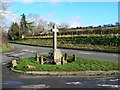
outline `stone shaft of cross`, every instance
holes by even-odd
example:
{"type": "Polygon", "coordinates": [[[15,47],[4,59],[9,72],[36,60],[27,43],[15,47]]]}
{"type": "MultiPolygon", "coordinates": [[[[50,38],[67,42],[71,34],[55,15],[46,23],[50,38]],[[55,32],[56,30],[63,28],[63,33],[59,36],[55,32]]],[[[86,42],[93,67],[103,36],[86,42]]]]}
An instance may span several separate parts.
{"type": "Polygon", "coordinates": [[[57,36],[58,28],[57,30],[56,25],[54,25],[52,30],[53,34],[53,59],[56,65],[61,65],[61,60],[62,54],[60,50],[58,49],[57,48],[57,36]]]}
{"type": "Polygon", "coordinates": [[[53,38],[54,36],[53,44],[53,48],[54,50],[57,49],[57,36],[58,28],[57,30],[56,25],[54,25],[52,31],[54,35],[53,38]]]}
{"type": "Polygon", "coordinates": [[[54,42],[53,49],[57,49],[57,34],[58,33],[54,32],[54,42]]]}

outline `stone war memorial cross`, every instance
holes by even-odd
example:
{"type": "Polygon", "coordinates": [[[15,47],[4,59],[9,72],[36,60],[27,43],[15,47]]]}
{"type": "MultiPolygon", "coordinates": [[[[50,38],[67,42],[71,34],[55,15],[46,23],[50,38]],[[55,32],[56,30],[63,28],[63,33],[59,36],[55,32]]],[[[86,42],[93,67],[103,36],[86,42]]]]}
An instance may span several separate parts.
{"type": "Polygon", "coordinates": [[[58,49],[57,48],[57,34],[58,30],[56,26],[57,25],[53,25],[52,31],[53,33],[53,59],[56,65],[61,65],[61,61],[62,55],[61,51],[58,49]]]}

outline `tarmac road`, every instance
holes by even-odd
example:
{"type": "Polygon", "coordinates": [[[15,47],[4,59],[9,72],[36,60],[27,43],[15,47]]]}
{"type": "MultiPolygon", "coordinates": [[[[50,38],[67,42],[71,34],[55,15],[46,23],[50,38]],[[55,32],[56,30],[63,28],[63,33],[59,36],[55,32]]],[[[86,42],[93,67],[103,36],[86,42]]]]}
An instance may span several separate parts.
{"type": "MultiPolygon", "coordinates": [[[[2,80],[3,90],[6,88],[23,88],[20,90],[24,90],[22,89],[25,88],[29,90],[33,90],[29,88],[118,88],[119,81],[118,76],[47,76],[33,75],[29,75],[12,72],[6,67],[7,62],[8,62],[13,59],[16,59],[21,56],[22,57],[28,57],[33,56],[37,53],[41,54],[46,54],[52,49],[50,48],[42,47],[28,46],[26,45],[12,44],[13,45],[17,48],[14,51],[10,52],[3,53],[2,58],[3,56],[2,63],[3,66],[2,71],[2,80]]],[[[75,50],[61,49],[62,53],[69,53],[67,54],[72,55],[74,54],[81,57],[92,58],[107,60],[112,61],[118,61],[118,54],[112,53],[107,53],[99,52],[89,51],[75,50]]]]}
{"type": "MultiPolygon", "coordinates": [[[[43,54],[48,54],[52,48],[42,47],[29,46],[25,45],[15,44],[11,44],[13,45],[17,48],[16,49],[14,52],[5,53],[4,55],[6,56],[3,56],[3,58],[4,60],[4,57],[11,58],[15,58],[19,56],[28,57],[33,56],[37,53],[41,54],[45,55],[43,54]]],[[[75,55],[80,57],[91,58],[105,60],[114,61],[118,62],[118,55],[120,54],[112,53],[107,53],[101,52],[91,51],[77,50],[63,49],[61,49],[61,50],[63,54],[66,53],[69,55],[75,55]]]]}

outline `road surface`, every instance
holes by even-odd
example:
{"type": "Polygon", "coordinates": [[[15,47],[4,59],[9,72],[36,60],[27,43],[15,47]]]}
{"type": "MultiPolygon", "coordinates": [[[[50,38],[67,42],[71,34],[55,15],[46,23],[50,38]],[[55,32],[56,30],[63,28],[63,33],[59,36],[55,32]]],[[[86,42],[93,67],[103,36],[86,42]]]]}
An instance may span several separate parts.
{"type": "MultiPolygon", "coordinates": [[[[23,88],[27,88],[29,90],[31,89],[29,88],[104,88],[118,88],[118,80],[119,82],[118,76],[47,76],[33,75],[29,75],[12,72],[7,67],[7,62],[8,62],[13,59],[16,59],[21,56],[22,57],[28,57],[33,56],[37,53],[42,54],[40,55],[48,54],[48,53],[51,49],[52,48],[41,47],[29,46],[25,45],[13,44],[11,45],[14,45],[16,49],[14,51],[10,52],[3,53],[2,58],[3,56],[2,63],[3,67],[2,74],[2,79],[3,90],[6,88],[22,88],[22,89],[23,90],[23,88]]],[[[81,57],[92,58],[100,59],[105,60],[114,61],[118,61],[118,54],[112,53],[95,52],[91,51],[72,50],[65,49],[61,49],[62,53],[69,53],[67,54],[72,55],[74,54],[81,57]]]]}
{"type": "MultiPolygon", "coordinates": [[[[45,55],[43,54],[48,54],[52,48],[42,47],[29,46],[25,45],[15,44],[11,44],[15,46],[17,50],[16,50],[13,52],[5,53],[3,57],[3,59],[7,57],[8,59],[13,58],[17,58],[19,56],[28,57],[33,56],[37,53],[41,54],[45,55]]],[[[112,53],[106,53],[100,52],[90,51],[76,50],[65,49],[61,49],[61,50],[63,54],[66,53],[69,55],[75,55],[80,57],[91,58],[105,60],[114,61],[118,62],[118,54],[112,53]]]]}

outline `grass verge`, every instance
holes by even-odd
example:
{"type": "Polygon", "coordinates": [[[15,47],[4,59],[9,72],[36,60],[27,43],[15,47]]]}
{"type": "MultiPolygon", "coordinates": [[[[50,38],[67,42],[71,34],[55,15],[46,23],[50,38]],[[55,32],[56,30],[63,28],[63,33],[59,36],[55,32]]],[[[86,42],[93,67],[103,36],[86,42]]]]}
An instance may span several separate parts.
{"type": "Polygon", "coordinates": [[[14,46],[10,45],[7,47],[8,46],[4,46],[0,47],[0,52],[10,51],[14,49],[14,46]]]}
{"type": "Polygon", "coordinates": [[[92,59],[78,57],[77,56],[76,61],[70,61],[72,60],[72,56],[69,56],[68,61],[68,63],[63,65],[57,65],[43,64],[44,65],[38,64],[40,63],[36,61],[35,58],[36,57],[31,57],[22,59],[17,61],[18,65],[18,66],[13,69],[25,71],[85,71],[87,70],[98,71],[96,70],[100,71],[98,70],[105,71],[113,70],[117,70],[119,69],[118,64],[118,62],[106,61],[107,60],[92,59]],[[29,69],[24,67],[27,65],[32,65],[36,67],[35,69],[29,69]]]}

